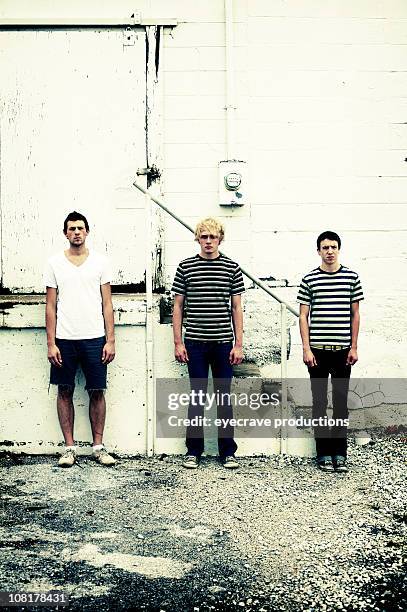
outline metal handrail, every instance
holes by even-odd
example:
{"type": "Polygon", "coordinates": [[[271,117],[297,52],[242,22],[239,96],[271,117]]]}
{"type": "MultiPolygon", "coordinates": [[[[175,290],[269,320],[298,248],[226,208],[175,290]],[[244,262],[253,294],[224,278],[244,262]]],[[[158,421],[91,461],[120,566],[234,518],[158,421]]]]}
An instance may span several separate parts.
{"type": "MultiPolygon", "coordinates": [[[[242,273],[268,294],[281,304],[284,304],[289,311],[296,316],[299,317],[299,313],[289,304],[282,299],[276,294],[264,283],[259,279],[253,275],[247,270],[241,266],[240,267],[242,273]]],[[[151,193],[136,181],[132,184],[149,198],[190,231],[194,234],[194,229],[190,225],[185,222],[164,204],[161,200],[150,194],[151,193]]]]}

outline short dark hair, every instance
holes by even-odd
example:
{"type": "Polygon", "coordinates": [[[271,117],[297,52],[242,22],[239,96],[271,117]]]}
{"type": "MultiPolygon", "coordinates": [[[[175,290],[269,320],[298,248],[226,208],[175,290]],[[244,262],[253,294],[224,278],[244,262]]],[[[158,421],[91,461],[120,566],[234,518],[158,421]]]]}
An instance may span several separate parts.
{"type": "Polygon", "coordinates": [[[338,234],[332,231],[325,231],[319,235],[317,239],[317,248],[318,252],[320,250],[320,246],[322,241],[327,239],[329,240],[336,241],[338,244],[338,249],[342,248],[341,247],[341,240],[338,234]]]}
{"type": "Polygon", "coordinates": [[[71,211],[73,212],[69,213],[64,222],[64,234],[66,234],[67,230],[68,222],[71,221],[75,221],[79,220],[84,222],[86,230],[87,231],[89,232],[89,225],[87,220],[85,216],[80,213],[76,211],[71,211]]]}

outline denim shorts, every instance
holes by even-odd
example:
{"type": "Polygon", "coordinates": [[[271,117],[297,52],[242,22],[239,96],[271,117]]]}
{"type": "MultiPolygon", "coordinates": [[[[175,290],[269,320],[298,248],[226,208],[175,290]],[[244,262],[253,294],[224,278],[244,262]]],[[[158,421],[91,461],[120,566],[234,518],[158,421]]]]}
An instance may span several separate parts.
{"type": "Polygon", "coordinates": [[[98,337],[100,338],[77,340],[56,339],[55,342],[60,351],[62,359],[62,367],[55,366],[51,363],[50,380],[50,384],[70,387],[74,388],[75,384],[75,378],[78,365],[80,365],[84,374],[86,382],[86,390],[95,390],[106,389],[107,371],[107,364],[102,363],[102,353],[105,342],[105,337],[98,337]]]}

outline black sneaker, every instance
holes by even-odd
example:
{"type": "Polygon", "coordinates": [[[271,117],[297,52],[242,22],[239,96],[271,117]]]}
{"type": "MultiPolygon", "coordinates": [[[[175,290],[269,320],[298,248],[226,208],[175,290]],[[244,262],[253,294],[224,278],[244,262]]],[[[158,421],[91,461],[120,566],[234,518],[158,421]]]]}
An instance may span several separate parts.
{"type": "Polygon", "coordinates": [[[346,458],[338,455],[333,457],[333,466],[335,471],[341,473],[346,473],[348,472],[348,468],[346,464],[346,458]]]}
{"type": "Polygon", "coordinates": [[[317,457],[317,465],[320,470],[327,472],[334,472],[334,467],[332,463],[332,458],[328,456],[317,457]]]}
{"type": "Polygon", "coordinates": [[[199,464],[199,458],[196,456],[188,454],[186,454],[182,463],[182,466],[187,469],[197,469],[199,464]]]}

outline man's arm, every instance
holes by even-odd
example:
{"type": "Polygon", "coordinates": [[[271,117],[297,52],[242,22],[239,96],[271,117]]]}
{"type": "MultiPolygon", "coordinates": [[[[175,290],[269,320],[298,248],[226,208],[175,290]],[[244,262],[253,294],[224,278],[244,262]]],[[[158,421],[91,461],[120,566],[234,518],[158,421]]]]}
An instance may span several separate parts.
{"type": "Polygon", "coordinates": [[[348,354],[347,359],[347,365],[354,365],[358,360],[357,345],[360,323],[359,302],[353,302],[351,305],[351,347],[348,354]]]}
{"type": "Polygon", "coordinates": [[[173,327],[174,349],[175,358],[178,362],[185,363],[189,360],[187,352],[184,344],[182,338],[182,332],[183,310],[185,296],[177,294],[174,296],[173,315],[172,321],[173,327]]]}
{"type": "Polygon", "coordinates": [[[230,363],[233,365],[237,365],[241,363],[244,357],[243,350],[243,316],[241,298],[241,294],[237,295],[232,295],[231,299],[232,311],[232,321],[234,330],[235,342],[230,354],[230,363]]]}
{"type": "Polygon", "coordinates": [[[106,342],[103,348],[102,355],[102,362],[108,364],[114,359],[115,355],[114,317],[112,302],[110,282],[101,285],[102,304],[102,309],[104,321],[106,337],[106,342]]]}
{"type": "Polygon", "coordinates": [[[61,354],[55,343],[56,331],[56,315],[57,293],[57,289],[52,287],[47,287],[46,300],[46,328],[48,352],[48,360],[54,365],[60,367],[62,366],[62,361],[61,354]]]}
{"type": "Polygon", "coordinates": [[[312,367],[317,365],[315,357],[311,349],[309,339],[309,325],[308,321],[310,306],[305,304],[300,304],[300,312],[299,321],[300,331],[303,347],[303,361],[308,367],[312,367]]]}

